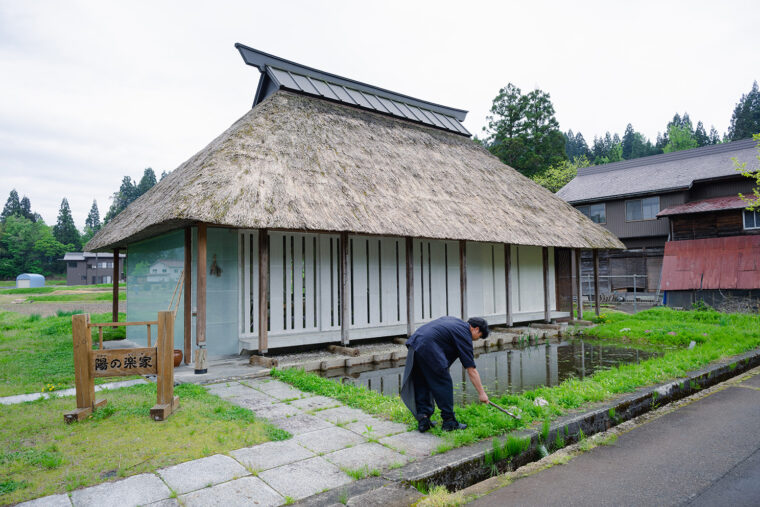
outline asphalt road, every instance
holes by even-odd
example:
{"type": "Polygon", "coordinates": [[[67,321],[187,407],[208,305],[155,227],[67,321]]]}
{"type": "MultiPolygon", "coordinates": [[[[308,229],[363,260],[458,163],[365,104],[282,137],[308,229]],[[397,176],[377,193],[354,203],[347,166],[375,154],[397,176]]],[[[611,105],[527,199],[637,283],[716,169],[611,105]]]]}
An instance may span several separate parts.
{"type": "Polygon", "coordinates": [[[760,374],[738,383],[729,381],[724,388],[657,418],[644,423],[621,435],[614,444],[595,448],[573,459],[564,465],[557,465],[523,478],[480,498],[469,505],[482,506],[528,505],[533,506],[645,505],[650,506],[682,505],[699,506],[760,506],[760,374]]]}

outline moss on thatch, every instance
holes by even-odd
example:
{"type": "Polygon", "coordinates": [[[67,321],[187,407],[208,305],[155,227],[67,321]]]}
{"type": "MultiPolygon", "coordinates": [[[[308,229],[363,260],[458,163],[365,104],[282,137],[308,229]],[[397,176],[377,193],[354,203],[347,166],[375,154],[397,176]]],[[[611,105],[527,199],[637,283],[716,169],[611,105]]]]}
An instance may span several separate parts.
{"type": "Polygon", "coordinates": [[[196,222],[240,228],[267,228],[315,231],[346,231],[356,233],[582,248],[624,248],[619,240],[561,199],[510,168],[466,137],[316,98],[280,91],[252,109],[209,145],[189,159],[100,230],[87,246],[88,251],[122,247],[132,242],[196,222]]]}

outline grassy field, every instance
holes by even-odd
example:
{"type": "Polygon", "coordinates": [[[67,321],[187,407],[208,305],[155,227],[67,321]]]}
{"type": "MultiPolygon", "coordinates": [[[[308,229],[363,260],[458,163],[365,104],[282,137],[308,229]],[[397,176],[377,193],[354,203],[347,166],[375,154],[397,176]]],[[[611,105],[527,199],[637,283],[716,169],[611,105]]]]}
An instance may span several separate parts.
{"type": "MultiPolygon", "coordinates": [[[[639,388],[673,379],[713,362],[760,346],[760,316],[739,314],[727,315],[712,311],[692,311],[688,312],[657,308],[634,315],[611,313],[601,318],[598,326],[584,331],[585,336],[609,342],[660,347],[666,351],[664,355],[634,364],[625,365],[601,371],[583,379],[571,378],[554,387],[543,387],[515,395],[494,396],[493,402],[506,407],[516,407],[522,415],[522,421],[516,421],[487,406],[476,404],[456,408],[457,419],[470,425],[466,430],[443,434],[438,428],[431,431],[444,437],[446,442],[439,451],[471,443],[492,436],[504,434],[516,429],[539,425],[586,404],[603,401],[639,388]],[[538,396],[548,401],[548,405],[541,407],[532,404],[538,396]],[[686,348],[692,340],[697,344],[692,350],[686,348]]],[[[398,397],[387,397],[360,387],[338,383],[298,369],[273,370],[273,375],[303,390],[334,397],[349,405],[371,413],[384,415],[398,422],[414,424],[412,417],[398,397]]]]}
{"type": "MultiPolygon", "coordinates": [[[[0,396],[38,392],[48,390],[51,385],[56,390],[74,386],[74,375],[71,326],[71,315],[80,311],[75,310],[71,312],[59,312],[58,316],[42,318],[37,315],[26,316],[11,312],[0,312],[0,396]]],[[[104,340],[121,339],[125,337],[125,327],[114,328],[104,328],[104,340]]],[[[111,322],[111,313],[90,315],[93,322],[111,322]]],[[[120,320],[125,320],[125,314],[120,314],[120,320]]],[[[97,379],[99,383],[112,381],[97,379]]]]}
{"type": "Polygon", "coordinates": [[[251,411],[231,404],[207,392],[203,387],[185,384],[177,387],[174,392],[180,397],[180,408],[165,421],[158,423],[150,419],[149,410],[156,402],[156,391],[154,383],[98,393],[98,398],[107,399],[107,405],[82,422],[71,424],[63,423],[63,413],[76,407],[74,397],[44,400],[3,407],[3,422],[0,426],[0,506],[46,495],[65,492],[110,480],[152,471],[167,466],[268,441],[289,438],[289,434],[255,418],[251,411]]]}
{"type": "MultiPolygon", "coordinates": [[[[101,292],[105,289],[112,290],[113,284],[97,284],[87,285],[67,286],[64,284],[47,284],[50,285],[56,285],[34,288],[23,288],[15,289],[15,283],[7,288],[0,285],[0,295],[6,294],[10,295],[21,294],[45,294],[60,291],[86,291],[101,292]]],[[[126,284],[120,284],[120,288],[125,288],[126,284]]]]}
{"type": "MultiPolygon", "coordinates": [[[[33,296],[29,296],[25,299],[35,302],[84,302],[107,301],[113,301],[113,296],[111,292],[94,292],[92,293],[80,293],[76,294],[60,293],[55,293],[47,295],[33,296]]],[[[120,290],[118,299],[122,301],[126,300],[126,292],[120,290]]]]}

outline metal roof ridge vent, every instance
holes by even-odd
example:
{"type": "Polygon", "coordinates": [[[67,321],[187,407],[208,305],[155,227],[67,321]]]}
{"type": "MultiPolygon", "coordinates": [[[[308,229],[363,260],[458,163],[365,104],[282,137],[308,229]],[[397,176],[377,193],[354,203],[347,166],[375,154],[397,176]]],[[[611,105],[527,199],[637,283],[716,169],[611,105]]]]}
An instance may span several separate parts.
{"type": "Polygon", "coordinates": [[[240,53],[245,63],[258,68],[262,75],[256,92],[253,107],[277,90],[282,88],[335,101],[352,106],[375,111],[395,117],[439,128],[462,135],[471,135],[461,123],[466,117],[467,111],[426,101],[316,69],[303,65],[236,43],[235,47],[240,53]],[[361,98],[357,99],[357,92],[361,98]]]}
{"type": "Polygon", "coordinates": [[[744,139],[742,140],[695,148],[634,159],[626,160],[595,166],[587,166],[578,170],[578,175],[583,176],[650,165],[675,161],[733,151],[740,149],[753,148],[757,143],[752,139],[744,139]]]}

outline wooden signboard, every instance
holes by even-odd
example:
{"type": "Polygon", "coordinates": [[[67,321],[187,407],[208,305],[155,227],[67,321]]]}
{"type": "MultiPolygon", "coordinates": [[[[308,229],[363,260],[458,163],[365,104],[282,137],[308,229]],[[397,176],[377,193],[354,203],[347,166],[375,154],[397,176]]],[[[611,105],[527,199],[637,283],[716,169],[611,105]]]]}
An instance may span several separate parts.
{"type": "Polygon", "coordinates": [[[72,326],[77,408],[63,415],[67,423],[83,420],[99,407],[105,405],[106,400],[95,400],[94,378],[122,376],[155,374],[157,386],[157,403],[150,411],[151,418],[157,421],[165,420],[179,405],[179,398],[173,394],[173,347],[174,311],[163,311],[158,313],[158,321],[139,324],[158,325],[158,335],[156,347],[103,350],[92,350],[92,342],[91,331],[93,327],[133,325],[135,323],[115,322],[103,324],[91,324],[87,313],[72,316],[72,326]]]}

